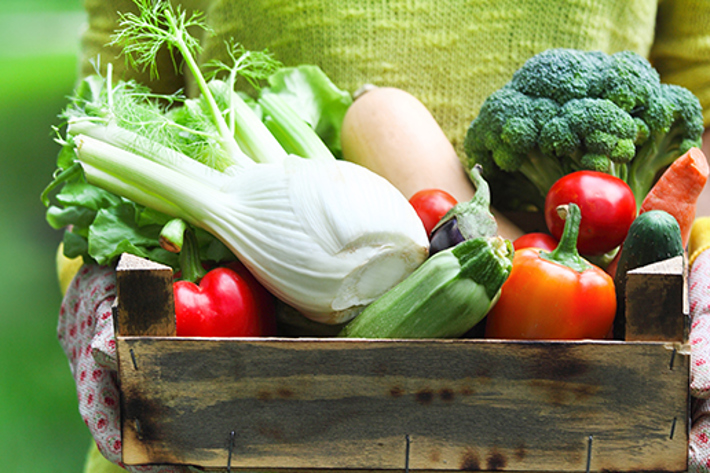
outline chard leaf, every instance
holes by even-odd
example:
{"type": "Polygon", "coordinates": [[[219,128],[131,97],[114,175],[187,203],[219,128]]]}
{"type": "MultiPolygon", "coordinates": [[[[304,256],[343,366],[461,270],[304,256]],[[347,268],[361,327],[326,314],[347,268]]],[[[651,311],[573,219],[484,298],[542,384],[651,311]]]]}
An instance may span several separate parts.
{"type": "Polygon", "coordinates": [[[141,207],[136,209],[136,222],[139,226],[156,225],[160,225],[161,227],[174,218],[163,213],[150,208],[141,207]]]}
{"type": "Polygon", "coordinates": [[[194,228],[195,234],[198,241],[198,245],[200,248],[200,256],[203,261],[223,262],[236,260],[236,256],[234,254],[229,248],[207,231],[199,228],[194,228]]]}
{"type": "Polygon", "coordinates": [[[101,76],[94,74],[83,78],[75,90],[75,96],[73,100],[73,104],[101,104],[105,99],[105,81],[101,76]]]}
{"type": "Polygon", "coordinates": [[[92,262],[93,260],[88,255],[88,243],[86,239],[70,230],[64,231],[63,240],[63,252],[66,257],[70,258],[83,257],[85,262],[92,262]]]}
{"type": "Polygon", "coordinates": [[[91,185],[84,181],[76,181],[74,182],[67,182],[62,189],[56,196],[56,200],[60,203],[66,206],[81,206],[94,211],[119,204],[122,199],[96,186],[91,185]]]}
{"type": "Polygon", "coordinates": [[[76,157],[74,146],[66,145],[61,147],[57,157],[57,164],[58,168],[63,169],[68,169],[74,164],[76,157]]]}
{"type": "Polygon", "coordinates": [[[91,224],[96,214],[94,210],[84,207],[74,205],[66,207],[50,206],[46,213],[46,219],[51,227],[58,230],[71,225],[76,225],[82,227],[86,227],[91,224]]]}
{"type": "Polygon", "coordinates": [[[147,249],[148,259],[171,267],[176,271],[179,267],[179,255],[168,251],[158,246],[159,247],[152,247],[147,249]]]}
{"type": "Polygon", "coordinates": [[[122,253],[127,252],[142,257],[149,257],[148,249],[159,244],[160,225],[154,225],[138,226],[136,222],[137,210],[133,205],[118,205],[98,211],[89,231],[88,240],[88,253],[100,264],[109,264],[122,253]]]}

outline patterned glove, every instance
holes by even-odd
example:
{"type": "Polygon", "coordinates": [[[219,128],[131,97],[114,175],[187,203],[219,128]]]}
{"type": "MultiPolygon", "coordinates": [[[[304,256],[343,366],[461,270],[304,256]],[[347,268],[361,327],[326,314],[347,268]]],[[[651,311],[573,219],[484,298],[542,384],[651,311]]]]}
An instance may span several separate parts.
{"type": "Polygon", "coordinates": [[[112,268],[99,266],[83,266],[69,285],[60,309],[58,328],[58,339],[69,361],[71,371],[76,385],[80,415],[89,429],[100,452],[106,459],[130,472],[165,473],[182,473],[192,471],[189,467],[171,466],[126,466],[121,463],[120,400],[117,381],[116,345],[111,307],[116,297],[116,274],[112,268]]]}
{"type": "Polygon", "coordinates": [[[692,398],[692,411],[689,452],[689,472],[710,472],[710,251],[705,251],[710,249],[710,217],[702,217],[695,220],[691,232],[689,244],[689,268],[688,289],[691,324],[689,338],[691,349],[691,376],[690,390],[692,398]]]}

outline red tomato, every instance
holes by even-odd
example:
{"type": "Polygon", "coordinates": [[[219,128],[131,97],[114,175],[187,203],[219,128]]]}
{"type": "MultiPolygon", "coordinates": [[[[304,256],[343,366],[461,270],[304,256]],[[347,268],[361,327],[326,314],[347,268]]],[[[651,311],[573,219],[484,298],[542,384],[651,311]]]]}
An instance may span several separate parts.
{"type": "Polygon", "coordinates": [[[441,219],[457,202],[453,196],[443,190],[437,189],[424,189],[414,194],[409,200],[425,227],[428,236],[441,219]]]}
{"type": "Polygon", "coordinates": [[[525,234],[517,238],[513,243],[514,250],[518,250],[524,248],[539,248],[548,251],[554,250],[557,246],[559,242],[549,234],[538,232],[531,233],[525,234]]]}
{"type": "Polygon", "coordinates": [[[559,263],[542,258],[539,251],[533,248],[525,248],[515,252],[512,270],[501,290],[500,298],[486,317],[485,336],[491,338],[516,339],[603,339],[611,329],[616,311],[616,291],[611,277],[599,268],[593,265],[581,272],[559,263]]]}
{"type": "Polygon", "coordinates": [[[254,337],[275,335],[275,305],[273,297],[251,276],[240,272],[249,272],[239,264],[235,270],[223,267],[213,269],[204,276],[198,285],[188,281],[177,281],[173,284],[176,315],[176,331],[178,336],[223,337],[254,337]]]}
{"type": "Polygon", "coordinates": [[[559,240],[564,227],[564,221],[558,214],[556,209],[559,205],[574,203],[580,207],[582,217],[577,246],[580,253],[584,255],[600,255],[608,252],[619,246],[624,240],[637,213],[635,198],[629,186],[623,180],[602,172],[590,171],[579,171],[567,175],[558,180],[550,189],[546,197],[545,208],[545,219],[551,235],[559,240]]]}

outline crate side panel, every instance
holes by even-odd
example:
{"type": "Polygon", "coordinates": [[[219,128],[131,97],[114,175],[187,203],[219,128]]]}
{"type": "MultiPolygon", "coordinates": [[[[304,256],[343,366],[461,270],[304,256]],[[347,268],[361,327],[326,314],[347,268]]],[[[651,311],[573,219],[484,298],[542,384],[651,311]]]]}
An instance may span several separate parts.
{"type": "Polygon", "coordinates": [[[258,340],[246,341],[132,338],[119,338],[125,461],[130,464],[157,463],[195,464],[207,467],[226,467],[231,435],[234,431],[232,468],[266,469],[272,468],[403,469],[409,439],[409,468],[427,470],[493,470],[562,471],[585,470],[591,434],[592,470],[651,470],[684,471],[687,465],[688,358],[659,343],[510,343],[301,340],[258,340]]]}
{"type": "Polygon", "coordinates": [[[687,285],[684,275],[686,268],[684,256],[679,256],[629,271],[627,277],[625,302],[626,306],[626,323],[625,336],[627,341],[657,341],[682,342],[687,340],[688,328],[687,285]]]}
{"type": "Polygon", "coordinates": [[[123,254],[120,259],[116,270],[117,282],[117,303],[114,310],[115,318],[116,333],[122,335],[170,336],[175,334],[176,329],[173,290],[173,273],[170,267],[163,265],[129,254],[123,254]]]}

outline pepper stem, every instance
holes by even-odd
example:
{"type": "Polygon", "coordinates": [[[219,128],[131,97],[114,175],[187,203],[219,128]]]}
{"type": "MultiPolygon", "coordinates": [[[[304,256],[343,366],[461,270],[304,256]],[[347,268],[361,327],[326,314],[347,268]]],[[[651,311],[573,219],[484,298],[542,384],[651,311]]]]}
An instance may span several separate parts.
{"type": "Polygon", "coordinates": [[[184,235],[183,245],[179,255],[181,271],[181,279],[193,282],[199,281],[206,273],[201,261],[198,241],[193,229],[188,226],[185,230],[184,235]]]}
{"type": "Polygon", "coordinates": [[[580,273],[590,268],[590,264],[579,254],[577,247],[578,236],[581,219],[581,212],[578,206],[572,202],[568,204],[557,207],[558,214],[565,220],[563,232],[557,247],[552,252],[540,252],[541,258],[563,265],[575,270],[580,273]]]}
{"type": "Polygon", "coordinates": [[[188,227],[186,222],[179,218],[171,219],[167,224],[165,224],[161,230],[159,240],[160,246],[167,251],[174,253],[180,253],[184,244],[185,231],[188,227]]]}

